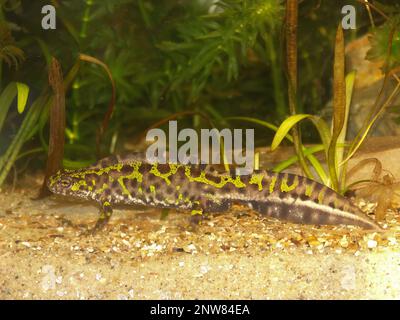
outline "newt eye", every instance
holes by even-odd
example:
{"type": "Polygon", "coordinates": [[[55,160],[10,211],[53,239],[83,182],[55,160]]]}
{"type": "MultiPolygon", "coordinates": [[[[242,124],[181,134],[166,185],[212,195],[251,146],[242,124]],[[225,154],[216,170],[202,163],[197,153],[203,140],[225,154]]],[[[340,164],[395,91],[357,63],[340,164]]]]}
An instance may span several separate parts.
{"type": "Polygon", "coordinates": [[[64,179],[60,182],[62,186],[63,187],[68,188],[71,184],[71,180],[69,179],[64,179]]]}

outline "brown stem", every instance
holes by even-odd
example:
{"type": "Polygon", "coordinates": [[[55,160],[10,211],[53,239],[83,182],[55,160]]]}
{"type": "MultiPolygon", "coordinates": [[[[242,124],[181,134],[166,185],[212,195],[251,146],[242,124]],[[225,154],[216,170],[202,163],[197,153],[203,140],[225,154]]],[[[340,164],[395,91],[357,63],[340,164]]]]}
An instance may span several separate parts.
{"type": "Polygon", "coordinates": [[[61,167],[64,151],[64,144],[65,138],[64,134],[65,128],[65,91],[62,70],[59,62],[53,56],[51,63],[49,73],[49,83],[54,93],[53,102],[50,109],[50,131],[48,155],[46,169],[45,178],[39,194],[38,198],[44,197],[50,194],[50,192],[47,187],[47,181],[51,175],[55,174],[61,167]]]}
{"type": "MultiPolygon", "coordinates": [[[[296,114],[297,80],[297,36],[298,14],[298,0],[287,0],[286,3],[286,52],[288,75],[288,88],[289,106],[290,114],[292,115],[296,114]]],[[[295,125],[292,130],[295,150],[299,158],[299,162],[303,170],[307,177],[312,178],[312,174],[306,162],[306,160],[302,150],[302,145],[300,131],[298,125],[295,125]]]]}

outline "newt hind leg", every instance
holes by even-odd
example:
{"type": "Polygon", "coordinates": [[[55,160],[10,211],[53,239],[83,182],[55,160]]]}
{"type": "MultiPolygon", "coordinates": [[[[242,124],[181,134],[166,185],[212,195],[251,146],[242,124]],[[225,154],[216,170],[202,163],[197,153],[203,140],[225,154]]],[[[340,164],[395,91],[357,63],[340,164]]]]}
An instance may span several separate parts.
{"type": "Polygon", "coordinates": [[[190,221],[192,225],[197,225],[201,224],[202,221],[211,219],[210,218],[210,213],[211,215],[228,211],[231,208],[232,204],[230,201],[226,200],[218,202],[216,202],[208,200],[202,200],[198,205],[193,208],[191,212],[190,221]]]}

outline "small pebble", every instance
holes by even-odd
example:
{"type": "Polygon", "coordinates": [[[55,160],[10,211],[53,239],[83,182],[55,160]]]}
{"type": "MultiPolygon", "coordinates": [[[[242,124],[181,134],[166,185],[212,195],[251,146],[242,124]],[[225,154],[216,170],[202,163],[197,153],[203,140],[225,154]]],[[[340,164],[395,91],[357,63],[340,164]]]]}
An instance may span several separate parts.
{"type": "Polygon", "coordinates": [[[22,242],[21,243],[21,244],[29,248],[31,247],[31,244],[28,242],[24,242],[26,241],[22,242]]]}
{"type": "Polygon", "coordinates": [[[346,248],[349,246],[349,242],[346,235],[342,237],[339,242],[341,246],[341,247],[346,248]]]}
{"type": "Polygon", "coordinates": [[[376,248],[377,246],[377,241],[371,239],[369,240],[368,240],[367,244],[368,248],[376,248]]]}

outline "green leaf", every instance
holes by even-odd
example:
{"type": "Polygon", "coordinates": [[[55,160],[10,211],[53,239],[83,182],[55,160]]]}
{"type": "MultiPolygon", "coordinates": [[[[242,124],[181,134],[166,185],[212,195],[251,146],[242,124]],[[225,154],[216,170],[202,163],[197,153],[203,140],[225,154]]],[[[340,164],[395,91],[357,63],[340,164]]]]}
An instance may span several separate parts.
{"type": "MultiPolygon", "coordinates": [[[[313,123],[316,127],[320,135],[323,142],[323,146],[318,146],[318,152],[321,147],[327,154],[328,146],[329,148],[330,134],[329,129],[326,123],[320,118],[316,116],[305,114],[300,115],[295,115],[290,117],[283,122],[279,128],[273,124],[256,118],[246,117],[230,117],[225,120],[238,120],[247,121],[261,125],[277,132],[274,139],[275,140],[279,130],[282,130],[279,143],[285,138],[293,143],[293,137],[287,132],[291,129],[290,122],[293,122],[292,125],[303,119],[309,118],[313,123]]],[[[317,159],[313,156],[313,152],[309,152],[308,149],[302,146],[304,153],[305,157],[309,160],[324,184],[328,184],[328,178],[322,166],[317,159]]],[[[282,170],[292,164],[298,160],[297,156],[293,156],[295,157],[288,162],[283,162],[274,169],[274,171],[278,171],[282,170]]]]}
{"type": "MultiPolygon", "coordinates": [[[[276,172],[280,172],[283,170],[284,170],[298,161],[298,157],[299,156],[295,155],[281,162],[275,166],[272,170],[272,171],[276,172]]],[[[314,153],[319,152],[324,150],[324,149],[323,145],[317,145],[312,147],[306,148],[303,149],[304,155],[307,156],[314,153]]]]}
{"type": "MultiPolygon", "coordinates": [[[[356,72],[352,71],[347,75],[345,79],[346,91],[346,100],[345,115],[344,124],[342,129],[339,135],[337,140],[336,151],[336,163],[340,164],[342,162],[344,153],[344,149],[339,146],[340,144],[344,144],[346,140],[346,135],[347,131],[350,108],[353,90],[355,80],[356,72]]],[[[338,174],[340,181],[339,180],[340,186],[339,191],[341,192],[345,189],[346,171],[346,166],[342,166],[338,165],[338,174]]]]}
{"type": "MultiPolygon", "coordinates": [[[[269,122],[257,119],[258,118],[244,117],[229,117],[224,120],[239,120],[246,121],[258,124],[274,131],[277,131],[278,129],[279,128],[275,125],[269,122]]],[[[288,133],[285,137],[291,142],[293,142],[293,139],[291,135],[289,134],[288,133]]]]}
{"type": "Polygon", "coordinates": [[[313,115],[305,114],[296,114],[298,115],[293,115],[289,117],[282,122],[275,135],[275,136],[271,145],[271,149],[272,151],[276,149],[280,144],[285,137],[295,124],[304,119],[312,116],[313,115]]]}
{"type": "Polygon", "coordinates": [[[329,128],[326,122],[321,118],[317,116],[311,116],[309,119],[311,120],[318,131],[323,145],[325,150],[325,154],[327,155],[331,139],[331,133],[329,128]]]}
{"type": "Polygon", "coordinates": [[[24,110],[26,105],[29,94],[29,87],[25,84],[18,82],[16,84],[17,87],[18,101],[17,107],[18,105],[18,111],[20,114],[23,113],[24,110]]]}
{"type": "Polygon", "coordinates": [[[393,100],[399,92],[400,90],[400,83],[398,83],[379,111],[367,124],[366,128],[361,128],[355,139],[353,141],[347,156],[342,162],[337,165],[341,166],[343,165],[350,160],[357,151],[365,139],[369,132],[372,127],[376,121],[393,101],[393,100]]]}
{"type": "Polygon", "coordinates": [[[309,161],[314,168],[321,180],[324,185],[329,185],[329,179],[322,165],[316,157],[312,154],[311,154],[307,156],[306,156],[309,161]]]}
{"type": "Polygon", "coordinates": [[[20,151],[23,145],[26,141],[28,137],[35,134],[35,127],[38,121],[40,115],[43,109],[48,101],[48,97],[44,95],[38,98],[32,105],[29,109],[17,133],[14,137],[10,144],[3,155],[0,159],[0,187],[6,178],[20,151]]]}
{"type": "MultiPolygon", "coordinates": [[[[325,171],[320,163],[317,158],[313,156],[313,154],[322,151],[326,150],[325,149],[324,145],[320,144],[321,145],[318,145],[306,148],[307,147],[303,147],[303,151],[304,155],[310,162],[314,168],[321,180],[325,185],[327,184],[329,180],[325,171]]],[[[276,172],[280,172],[285,169],[297,162],[298,162],[298,157],[299,156],[295,155],[286,160],[281,162],[275,166],[272,170],[272,171],[276,172]]]]}
{"type": "Polygon", "coordinates": [[[335,191],[339,191],[338,172],[338,164],[336,156],[337,148],[337,141],[339,136],[342,131],[345,122],[346,104],[346,94],[345,71],[345,59],[344,38],[342,26],[339,24],[336,32],[335,51],[334,58],[333,105],[334,110],[333,115],[333,123],[332,136],[328,152],[328,165],[332,186],[335,191]]]}
{"type": "Polygon", "coordinates": [[[16,87],[14,82],[12,82],[4,89],[0,96],[0,133],[7,115],[9,109],[17,93],[16,91],[16,87]]]}

